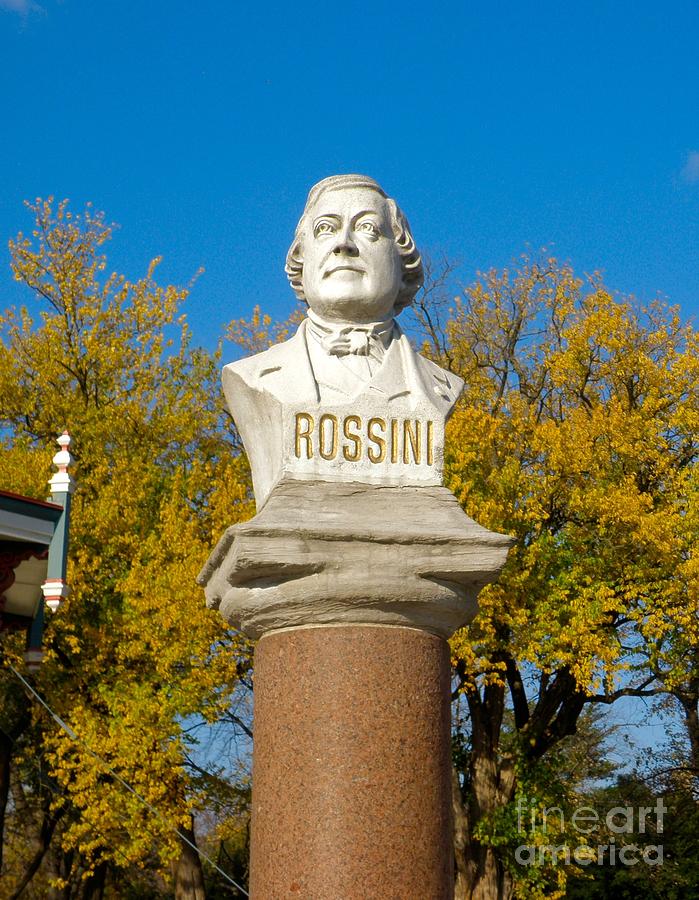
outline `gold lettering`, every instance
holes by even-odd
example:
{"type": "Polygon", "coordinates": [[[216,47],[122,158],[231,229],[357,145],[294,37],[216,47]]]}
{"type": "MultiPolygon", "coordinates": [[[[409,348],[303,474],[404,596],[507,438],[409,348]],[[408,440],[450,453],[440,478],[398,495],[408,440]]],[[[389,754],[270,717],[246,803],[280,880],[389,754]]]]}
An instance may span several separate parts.
{"type": "Polygon", "coordinates": [[[398,419],[391,419],[391,455],[390,457],[391,463],[398,463],[398,419]]]}
{"type": "Polygon", "coordinates": [[[415,424],[414,429],[410,420],[404,420],[403,437],[403,461],[406,465],[410,463],[409,455],[410,457],[408,443],[412,450],[414,462],[419,465],[421,461],[421,424],[419,420],[415,420],[415,424]]]}
{"type": "Polygon", "coordinates": [[[295,434],[295,454],[297,458],[301,458],[301,441],[304,440],[306,444],[306,458],[311,459],[313,454],[311,436],[314,425],[314,419],[309,413],[297,413],[295,419],[296,419],[295,434]],[[300,430],[301,420],[305,420],[306,430],[300,430]]]}
{"type": "Polygon", "coordinates": [[[331,460],[336,456],[338,444],[338,421],[336,416],[332,414],[325,414],[320,417],[318,429],[319,451],[321,457],[326,460],[331,460]],[[325,442],[326,431],[325,426],[326,422],[331,422],[331,445],[329,450],[326,449],[325,442]]]}
{"type": "Polygon", "coordinates": [[[427,465],[433,465],[434,458],[433,453],[433,422],[429,419],[426,424],[427,436],[426,440],[427,448],[426,446],[427,465]]]}
{"type": "Polygon", "coordinates": [[[384,461],[386,456],[386,442],[383,437],[373,433],[374,426],[378,426],[385,431],[386,427],[386,422],[380,418],[371,418],[368,423],[367,428],[367,436],[369,441],[377,445],[380,450],[377,451],[370,447],[367,451],[368,458],[373,463],[379,463],[384,461]]]}
{"type": "Polygon", "coordinates": [[[344,437],[351,441],[355,447],[351,451],[347,445],[343,445],[343,455],[346,460],[354,462],[359,461],[361,455],[362,443],[359,434],[349,432],[349,427],[353,425],[357,428],[361,428],[361,419],[355,415],[350,415],[345,418],[343,424],[343,431],[344,437]]]}

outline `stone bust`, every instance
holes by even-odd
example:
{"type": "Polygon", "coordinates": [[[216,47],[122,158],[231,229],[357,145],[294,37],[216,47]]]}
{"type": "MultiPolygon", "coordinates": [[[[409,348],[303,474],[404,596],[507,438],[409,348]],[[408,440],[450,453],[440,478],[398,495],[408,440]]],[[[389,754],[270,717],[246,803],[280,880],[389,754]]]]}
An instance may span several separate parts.
{"type": "Polygon", "coordinates": [[[287,257],[286,270],[293,289],[308,305],[308,316],[290,340],[223,368],[224,393],[250,459],[258,512],[252,520],[228,527],[199,576],[209,605],[253,639],[279,629],[300,626],[357,623],[417,627],[445,637],[475,616],[477,591],[499,573],[512,540],[486,531],[466,516],[453,495],[442,484],[444,424],[463,388],[462,380],[415,352],[394,319],[412,301],[422,282],[422,265],[405,216],[375,181],[359,174],[327,177],[312,188],[287,257]]]}
{"type": "Polygon", "coordinates": [[[249,456],[258,508],[262,507],[275,484],[284,476],[315,481],[355,481],[382,484],[441,484],[444,422],[464,387],[461,379],[414,352],[394,317],[411,302],[423,281],[422,263],[405,216],[374,179],[361,175],[338,175],[322,180],[311,189],[286,260],[286,271],[295,294],[308,304],[308,316],[291,339],[264,352],[225,366],[223,373],[224,394],[249,456]]]}

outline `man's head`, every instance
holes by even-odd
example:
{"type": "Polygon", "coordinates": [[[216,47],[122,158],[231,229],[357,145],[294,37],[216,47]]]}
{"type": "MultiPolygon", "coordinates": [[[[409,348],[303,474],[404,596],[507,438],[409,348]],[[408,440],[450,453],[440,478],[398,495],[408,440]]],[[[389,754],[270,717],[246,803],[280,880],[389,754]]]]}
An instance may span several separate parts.
{"type": "Polygon", "coordinates": [[[411,303],[423,280],[422,264],[406,219],[396,204],[373,179],[360,175],[341,175],[324,179],[311,189],[286,260],[286,271],[291,285],[299,298],[305,300],[313,310],[323,317],[339,321],[368,322],[387,318],[411,303]]]}

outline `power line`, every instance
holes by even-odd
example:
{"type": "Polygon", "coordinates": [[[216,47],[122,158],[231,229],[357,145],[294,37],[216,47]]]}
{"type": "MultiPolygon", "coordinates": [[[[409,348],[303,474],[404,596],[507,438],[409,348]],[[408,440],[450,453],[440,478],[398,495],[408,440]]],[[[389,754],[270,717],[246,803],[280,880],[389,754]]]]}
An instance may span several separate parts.
{"type": "Polygon", "coordinates": [[[90,755],[98,761],[103,768],[142,803],[145,807],[171,831],[176,834],[186,844],[228,881],[241,891],[245,897],[249,897],[249,893],[178,829],[172,827],[165,817],[117,773],[101,756],[91,749],[85,741],[55,712],[33,687],[12,665],[9,661],[5,660],[5,663],[8,667],[44,708],[70,739],[82,744],[90,755]]]}

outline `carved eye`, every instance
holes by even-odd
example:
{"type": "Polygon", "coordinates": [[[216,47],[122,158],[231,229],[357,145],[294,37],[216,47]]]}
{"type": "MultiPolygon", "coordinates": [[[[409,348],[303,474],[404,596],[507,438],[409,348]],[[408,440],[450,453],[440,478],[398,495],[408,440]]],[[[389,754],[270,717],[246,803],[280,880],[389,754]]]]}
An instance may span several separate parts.
{"type": "Polygon", "coordinates": [[[378,237],[379,233],[379,229],[371,220],[366,220],[361,222],[357,225],[355,230],[366,234],[371,236],[378,237]]]}
{"type": "Polygon", "coordinates": [[[334,234],[335,228],[332,222],[325,220],[321,220],[315,225],[314,230],[314,236],[317,237],[324,235],[334,234]]]}

